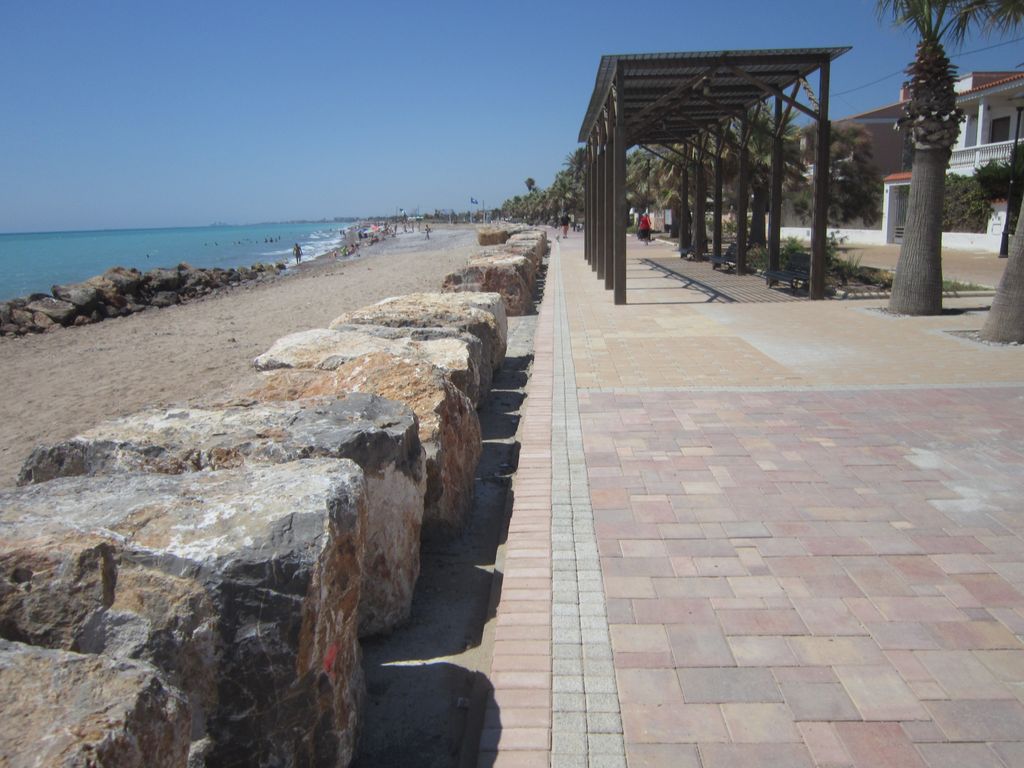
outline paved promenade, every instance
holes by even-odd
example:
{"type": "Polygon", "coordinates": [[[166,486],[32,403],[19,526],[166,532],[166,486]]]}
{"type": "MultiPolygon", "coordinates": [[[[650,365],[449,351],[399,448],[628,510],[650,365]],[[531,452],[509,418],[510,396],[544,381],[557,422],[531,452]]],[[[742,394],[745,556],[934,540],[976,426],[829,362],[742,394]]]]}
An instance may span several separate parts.
{"type": "Polygon", "coordinates": [[[656,267],[673,256],[667,247],[630,242],[629,305],[617,307],[583,259],[581,236],[554,244],[524,420],[490,680],[495,690],[484,722],[480,766],[584,766],[942,768],[1014,768],[1024,761],[1024,349],[983,346],[955,333],[981,328],[985,298],[946,301],[955,312],[936,318],[893,318],[874,310],[885,302],[725,301],[656,267]]]}

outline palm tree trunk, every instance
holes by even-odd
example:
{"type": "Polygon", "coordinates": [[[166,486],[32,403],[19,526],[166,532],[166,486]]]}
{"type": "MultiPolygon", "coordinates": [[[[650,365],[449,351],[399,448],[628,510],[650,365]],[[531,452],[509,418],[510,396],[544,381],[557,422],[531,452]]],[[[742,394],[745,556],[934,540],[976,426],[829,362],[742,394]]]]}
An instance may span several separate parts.
{"type": "Polygon", "coordinates": [[[950,154],[949,148],[924,148],[919,146],[915,151],[904,235],[896,270],[889,307],[892,312],[910,315],[940,315],[942,308],[941,232],[945,174],[950,154]]]}
{"type": "Polygon", "coordinates": [[[1024,219],[1024,199],[1022,199],[1021,208],[1017,218],[1016,233],[1011,240],[1007,264],[998,285],[989,315],[981,332],[981,338],[987,341],[1024,343],[1024,233],[1020,224],[1024,219]]]}

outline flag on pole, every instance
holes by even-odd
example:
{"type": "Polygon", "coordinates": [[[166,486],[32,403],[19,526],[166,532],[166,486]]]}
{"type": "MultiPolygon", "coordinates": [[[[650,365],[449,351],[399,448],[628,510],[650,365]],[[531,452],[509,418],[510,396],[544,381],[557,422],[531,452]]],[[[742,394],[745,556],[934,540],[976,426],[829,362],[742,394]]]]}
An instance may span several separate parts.
{"type": "Polygon", "coordinates": [[[475,205],[479,204],[477,199],[471,197],[471,204],[475,205]]]}

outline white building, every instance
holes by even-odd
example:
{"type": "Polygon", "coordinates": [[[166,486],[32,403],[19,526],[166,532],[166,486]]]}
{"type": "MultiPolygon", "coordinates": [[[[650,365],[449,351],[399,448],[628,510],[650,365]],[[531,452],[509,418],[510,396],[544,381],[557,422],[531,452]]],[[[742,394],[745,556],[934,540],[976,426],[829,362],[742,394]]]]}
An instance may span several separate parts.
{"type": "MultiPolygon", "coordinates": [[[[962,76],[956,81],[957,106],[966,116],[950,159],[949,172],[968,176],[991,161],[1009,162],[1012,154],[1018,109],[1024,108],[1024,72],[972,72],[962,76]]],[[[883,228],[886,243],[901,242],[910,178],[910,172],[892,173],[884,179],[883,228]]],[[[987,233],[944,233],[943,244],[949,247],[976,248],[994,252],[998,250],[1006,213],[1006,202],[994,203],[987,233]]]]}

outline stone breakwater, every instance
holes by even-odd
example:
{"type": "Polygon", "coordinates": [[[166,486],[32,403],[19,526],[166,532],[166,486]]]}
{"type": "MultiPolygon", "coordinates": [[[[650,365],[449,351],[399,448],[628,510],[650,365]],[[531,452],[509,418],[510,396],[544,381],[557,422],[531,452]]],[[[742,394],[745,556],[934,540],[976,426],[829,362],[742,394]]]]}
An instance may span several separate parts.
{"type": "Polygon", "coordinates": [[[472,255],[467,265],[447,275],[443,282],[442,290],[446,292],[496,292],[501,296],[506,314],[510,316],[521,316],[532,310],[532,297],[538,272],[548,246],[546,235],[542,230],[486,229],[478,232],[478,242],[482,247],[478,252],[472,255]]]}
{"type": "Polygon", "coordinates": [[[263,378],[255,391],[180,408],[153,408],[100,424],[67,441],[35,448],[21,469],[18,488],[0,491],[0,681],[8,694],[0,705],[0,764],[40,766],[101,763],[122,766],[308,765],[347,766],[355,752],[365,695],[359,638],[393,630],[408,618],[419,570],[421,529],[457,532],[472,508],[475,471],[482,449],[478,408],[484,402],[507,347],[507,297],[496,292],[469,291],[398,296],[339,316],[328,329],[312,329],[280,339],[252,362],[263,378]]]}
{"type": "Polygon", "coordinates": [[[284,263],[262,264],[228,269],[212,268],[195,268],[184,263],[172,268],[157,268],[143,273],[136,269],[117,267],[79,283],[53,286],[49,295],[39,293],[0,302],[0,335],[18,336],[55,331],[61,328],[85,325],[111,318],[125,316],[151,308],[161,308],[181,303],[233,286],[274,276],[285,269],[284,263]]]}

